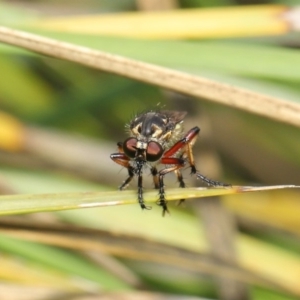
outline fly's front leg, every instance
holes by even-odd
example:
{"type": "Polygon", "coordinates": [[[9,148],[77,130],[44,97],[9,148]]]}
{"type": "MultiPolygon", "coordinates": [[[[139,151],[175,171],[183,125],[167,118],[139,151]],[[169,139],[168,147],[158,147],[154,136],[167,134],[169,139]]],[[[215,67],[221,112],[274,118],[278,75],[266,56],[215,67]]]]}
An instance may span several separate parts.
{"type": "Polygon", "coordinates": [[[134,173],[133,168],[130,164],[130,159],[122,152],[118,153],[114,153],[110,155],[110,157],[113,161],[122,166],[128,169],[128,176],[126,179],[119,188],[120,190],[124,190],[129,184],[134,176],[134,173]]]}
{"type": "Polygon", "coordinates": [[[151,209],[153,208],[150,206],[146,206],[144,202],[143,195],[143,180],[141,167],[138,171],[138,201],[142,209],[152,210],[151,209]]]}
{"type": "Polygon", "coordinates": [[[126,189],[133,178],[134,176],[133,168],[129,165],[127,169],[128,169],[128,176],[124,182],[123,182],[119,188],[121,190],[122,190],[126,189]]]}
{"type": "Polygon", "coordinates": [[[130,163],[130,158],[124,153],[123,146],[121,142],[117,143],[119,153],[114,153],[110,155],[110,157],[113,161],[122,166],[128,169],[128,176],[126,179],[119,188],[120,190],[124,190],[129,184],[133,178],[135,174],[137,174],[138,178],[138,201],[142,209],[151,209],[151,207],[144,204],[143,195],[143,186],[142,169],[142,165],[139,167],[137,172],[135,172],[134,166],[133,168],[130,163]]]}
{"type": "Polygon", "coordinates": [[[130,164],[130,158],[124,154],[123,146],[121,142],[118,142],[117,144],[119,153],[114,153],[110,155],[110,158],[116,163],[128,169],[128,176],[126,179],[119,188],[120,190],[124,190],[129,184],[133,178],[134,177],[134,173],[133,168],[130,164]]]}
{"type": "MultiPolygon", "coordinates": [[[[115,153],[110,156],[113,161],[122,166],[128,169],[128,176],[126,179],[119,188],[120,190],[124,190],[126,188],[133,178],[135,174],[134,169],[130,164],[130,158],[129,158],[122,152],[118,153],[115,153]]],[[[151,209],[151,207],[144,204],[143,195],[143,186],[142,188],[143,181],[141,167],[138,172],[138,201],[142,209],[151,209]]],[[[120,147],[119,149],[121,151],[122,151],[120,147]]]]}

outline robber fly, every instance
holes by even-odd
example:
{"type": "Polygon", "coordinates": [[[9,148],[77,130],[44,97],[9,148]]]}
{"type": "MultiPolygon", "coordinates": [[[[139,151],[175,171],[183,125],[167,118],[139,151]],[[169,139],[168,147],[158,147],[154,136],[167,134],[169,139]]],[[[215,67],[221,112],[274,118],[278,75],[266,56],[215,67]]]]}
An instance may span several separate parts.
{"type": "Polygon", "coordinates": [[[168,212],[167,203],[165,197],[164,176],[172,171],[176,174],[180,187],[184,188],[185,184],[180,170],[187,165],[191,168],[191,173],[209,185],[214,186],[228,186],[228,184],[224,184],[220,182],[209,179],[198,172],[196,168],[192,148],[200,132],[200,128],[196,126],[183,135],[183,122],[186,112],[170,111],[149,111],[149,112],[138,114],[127,126],[130,137],[123,142],[117,143],[119,152],[111,154],[111,160],[128,169],[128,177],[120,187],[120,191],[126,188],[135,175],[138,180],[138,201],[142,209],[151,209],[151,207],[145,205],[143,197],[143,172],[145,167],[149,167],[152,175],[155,188],[159,190],[159,199],[157,204],[163,207],[163,215],[168,212]],[[162,169],[158,170],[158,165],[165,165],[162,169]]]}

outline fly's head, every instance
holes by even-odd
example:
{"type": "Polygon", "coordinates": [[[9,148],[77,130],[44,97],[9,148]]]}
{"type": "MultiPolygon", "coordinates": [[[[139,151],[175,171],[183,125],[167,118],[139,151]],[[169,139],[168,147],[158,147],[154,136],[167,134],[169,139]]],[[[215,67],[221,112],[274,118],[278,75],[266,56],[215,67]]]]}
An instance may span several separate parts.
{"type": "Polygon", "coordinates": [[[168,111],[158,111],[160,112],[150,111],[151,112],[142,113],[136,116],[128,125],[130,136],[123,144],[124,153],[129,157],[135,159],[136,163],[154,162],[159,160],[162,156],[166,148],[170,146],[180,138],[182,132],[183,122],[186,112],[168,111]]]}

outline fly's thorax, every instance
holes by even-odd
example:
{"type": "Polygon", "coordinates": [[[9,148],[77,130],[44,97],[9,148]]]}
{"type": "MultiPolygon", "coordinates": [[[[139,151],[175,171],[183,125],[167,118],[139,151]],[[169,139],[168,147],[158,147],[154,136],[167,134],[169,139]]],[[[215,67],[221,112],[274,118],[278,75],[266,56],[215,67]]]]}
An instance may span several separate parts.
{"type": "Polygon", "coordinates": [[[166,132],[167,130],[167,120],[162,114],[154,112],[147,112],[149,113],[142,114],[138,116],[133,120],[131,122],[129,126],[132,135],[136,137],[141,140],[141,139],[150,140],[155,140],[161,139],[166,132]]]}
{"type": "Polygon", "coordinates": [[[183,122],[179,122],[181,123],[177,123],[174,128],[170,133],[168,139],[166,139],[165,146],[165,148],[170,148],[172,146],[182,138],[183,134],[183,122]]]}
{"type": "MultiPolygon", "coordinates": [[[[170,117],[170,112],[161,113],[159,112],[151,112],[153,111],[141,114],[134,118],[127,127],[129,131],[130,136],[134,137],[141,142],[141,146],[144,146],[143,143],[148,143],[152,141],[160,144],[164,149],[175,143],[179,139],[181,138],[183,129],[183,123],[182,119],[178,120],[170,117]]],[[[174,112],[171,113],[174,114],[174,112]]]]}
{"type": "Polygon", "coordinates": [[[129,133],[130,137],[124,141],[123,146],[124,153],[130,158],[137,161],[143,161],[149,163],[151,163],[159,161],[165,151],[171,147],[182,138],[183,126],[183,119],[187,112],[167,111],[161,111],[157,112],[153,111],[148,112],[137,115],[126,127],[129,133]]]}

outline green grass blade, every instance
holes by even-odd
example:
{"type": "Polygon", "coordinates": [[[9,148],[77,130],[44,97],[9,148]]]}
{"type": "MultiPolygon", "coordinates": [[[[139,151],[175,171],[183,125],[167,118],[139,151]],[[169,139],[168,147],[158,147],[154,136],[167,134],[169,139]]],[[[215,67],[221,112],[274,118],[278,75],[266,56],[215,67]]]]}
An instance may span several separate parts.
{"type": "MultiPolygon", "coordinates": [[[[68,210],[73,209],[99,207],[106,206],[130,204],[137,203],[135,191],[115,191],[111,192],[91,192],[69,193],[40,194],[18,195],[0,196],[0,215],[4,215],[52,211],[68,210]]],[[[287,188],[300,188],[300,187],[292,185],[281,185],[279,186],[251,187],[245,187],[237,186],[222,188],[198,188],[176,189],[171,189],[167,191],[167,201],[173,201],[183,199],[187,199],[207,197],[226,195],[247,192],[273,190],[287,188]]],[[[158,197],[157,191],[148,191],[144,193],[145,202],[156,202],[158,197]]]]}
{"type": "Polygon", "coordinates": [[[96,283],[106,289],[114,289],[117,287],[120,289],[129,289],[128,285],[106,271],[93,264],[79,255],[63,250],[33,242],[25,241],[13,238],[6,235],[1,235],[0,242],[0,250],[16,254],[35,262],[44,266],[49,266],[50,268],[58,270],[62,273],[72,274],[78,276],[80,276],[96,283]]]}

